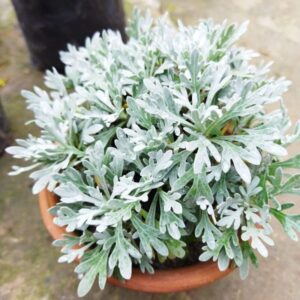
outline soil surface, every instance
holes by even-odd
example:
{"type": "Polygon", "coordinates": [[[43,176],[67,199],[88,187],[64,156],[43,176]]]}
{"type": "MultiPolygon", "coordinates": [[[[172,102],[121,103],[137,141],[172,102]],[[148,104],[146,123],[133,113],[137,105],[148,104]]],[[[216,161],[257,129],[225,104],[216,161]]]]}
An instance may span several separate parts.
{"type": "MultiPolygon", "coordinates": [[[[78,281],[73,271],[74,265],[57,264],[59,253],[57,249],[51,246],[51,239],[43,226],[39,213],[37,198],[31,194],[31,181],[27,178],[27,174],[16,177],[7,177],[12,165],[18,163],[7,155],[0,157],[0,300],[70,300],[77,299],[76,292],[78,281]]],[[[299,53],[300,45],[300,0],[230,0],[224,1],[206,0],[125,0],[126,11],[130,12],[134,4],[140,7],[148,7],[155,16],[168,10],[173,19],[181,18],[186,23],[193,24],[200,18],[213,18],[218,21],[225,19],[241,22],[246,19],[250,19],[250,26],[247,34],[241,41],[241,45],[260,51],[264,60],[274,60],[273,74],[277,76],[287,76],[293,83],[285,98],[293,121],[300,119],[299,97],[300,93],[299,53]]],[[[155,295],[138,293],[107,285],[106,290],[100,291],[96,285],[90,294],[82,299],[97,300],[169,300],[231,300],[235,299],[246,300],[300,300],[299,280],[300,276],[300,243],[292,242],[283,232],[279,225],[274,222],[274,233],[275,247],[269,248],[269,259],[260,259],[260,269],[252,269],[247,280],[240,281],[238,271],[216,283],[200,289],[182,293],[166,295],[155,295]]],[[[42,74],[30,66],[26,47],[9,0],[0,0],[0,79],[4,79],[7,83],[0,91],[3,105],[10,123],[11,130],[14,137],[24,137],[30,132],[37,133],[36,129],[30,125],[24,126],[25,122],[32,118],[31,114],[25,110],[26,105],[20,95],[20,89],[30,89],[34,85],[42,85],[42,74]]],[[[300,143],[290,149],[290,154],[300,153],[300,143]]],[[[294,197],[290,200],[298,202],[294,210],[300,212],[300,200],[294,197]]]]}
{"type": "Polygon", "coordinates": [[[163,270],[167,269],[178,268],[186,266],[188,266],[198,263],[196,264],[202,263],[198,260],[199,256],[202,252],[202,248],[203,244],[200,242],[195,242],[188,245],[187,244],[186,251],[186,256],[182,258],[167,259],[167,260],[161,263],[158,259],[153,260],[153,265],[154,269],[159,270],[163,270]]]}

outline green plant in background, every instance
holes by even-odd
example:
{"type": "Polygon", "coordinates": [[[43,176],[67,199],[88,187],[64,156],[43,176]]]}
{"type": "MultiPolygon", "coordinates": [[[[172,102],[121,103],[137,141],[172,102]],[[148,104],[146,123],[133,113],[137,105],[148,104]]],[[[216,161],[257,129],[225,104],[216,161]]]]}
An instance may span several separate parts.
{"type": "Polygon", "coordinates": [[[300,137],[300,128],[297,124],[294,134],[287,134],[290,123],[281,95],[288,89],[289,82],[282,78],[268,78],[269,65],[254,66],[250,61],[257,53],[233,45],[245,31],[247,25],[215,24],[210,20],[189,28],[180,23],[176,29],[165,17],[154,22],[149,15],[142,17],[135,11],[127,31],[130,38],[127,44],[123,43],[119,34],[110,31],[88,38],[84,47],[69,46],[68,51],[60,54],[65,66],[65,76],[54,70],[46,72],[45,83],[49,91],[35,87],[33,92],[22,92],[35,116],[33,121],[41,130],[40,137],[29,136],[26,140],[17,140],[18,146],[9,147],[7,151],[16,157],[33,162],[27,167],[14,167],[13,175],[36,168],[29,176],[34,179],[33,194],[47,188],[60,196],[60,201],[51,211],[56,215],[55,224],[67,227],[67,231],[76,233],[53,243],[63,249],[59,262],[71,262],[78,258],[82,259],[75,270],[81,279],[78,289],[79,296],[86,295],[97,277],[100,288],[104,288],[108,275],[130,280],[133,266],[138,266],[144,272],[154,273],[153,260],[162,262],[172,259],[185,259],[192,243],[201,242],[203,246],[199,251],[199,261],[215,260],[222,271],[228,268],[231,262],[239,267],[242,279],[247,276],[249,262],[257,264],[256,253],[268,256],[267,246],[273,246],[271,220],[274,216],[294,241],[300,228],[300,216],[286,213],[294,204],[288,203],[281,204],[276,198],[282,194],[300,194],[300,174],[292,175],[283,170],[300,167],[300,155],[284,161],[278,159],[287,154],[286,147],[300,137]],[[279,108],[271,112],[266,111],[268,104],[277,102],[279,108]]]}

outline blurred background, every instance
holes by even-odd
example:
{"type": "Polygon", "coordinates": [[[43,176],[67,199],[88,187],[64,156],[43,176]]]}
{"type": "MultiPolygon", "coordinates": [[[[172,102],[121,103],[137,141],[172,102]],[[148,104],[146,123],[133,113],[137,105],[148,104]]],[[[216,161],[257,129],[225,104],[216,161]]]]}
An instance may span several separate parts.
{"type": "MultiPolygon", "coordinates": [[[[78,283],[72,266],[57,264],[58,250],[51,246],[51,240],[42,223],[39,213],[37,198],[31,194],[31,181],[27,178],[27,174],[9,178],[7,174],[14,163],[10,156],[3,154],[0,158],[0,300],[31,299],[64,299],[68,300],[77,299],[76,290],[78,283]]],[[[188,24],[195,24],[199,18],[212,18],[220,22],[226,19],[238,22],[248,19],[250,24],[247,34],[242,38],[240,45],[251,48],[261,53],[263,60],[275,62],[272,69],[273,76],[284,76],[294,82],[286,96],[285,101],[293,121],[300,119],[300,75],[299,71],[300,51],[300,0],[229,0],[225,1],[207,0],[124,0],[123,5],[126,16],[129,16],[134,6],[150,10],[153,16],[158,16],[167,10],[174,21],[179,18],[188,24]]],[[[107,285],[105,291],[99,291],[97,287],[83,299],[114,300],[140,299],[147,300],[153,299],[198,300],[206,299],[215,300],[250,299],[295,300],[300,299],[299,279],[300,275],[300,243],[294,243],[285,235],[279,225],[274,223],[274,233],[275,247],[271,248],[269,259],[260,259],[260,268],[256,270],[252,269],[248,280],[240,281],[238,271],[218,282],[203,288],[184,293],[165,295],[152,295],[133,292],[107,285]]],[[[33,85],[42,86],[43,73],[32,66],[27,48],[11,2],[7,0],[0,0],[0,99],[10,127],[10,134],[0,106],[0,147],[11,142],[13,137],[25,137],[29,132],[36,133],[34,126],[23,126],[33,116],[26,111],[24,101],[20,96],[20,89],[31,89],[33,85]]],[[[122,15],[110,11],[107,21],[122,27],[122,15]]],[[[290,148],[290,154],[300,153],[300,144],[290,148]]],[[[32,57],[35,67],[44,68],[32,57]]],[[[12,1],[16,4],[33,2],[32,1],[12,1]]],[[[292,199],[297,201],[296,210],[300,211],[299,199],[292,199]]]]}

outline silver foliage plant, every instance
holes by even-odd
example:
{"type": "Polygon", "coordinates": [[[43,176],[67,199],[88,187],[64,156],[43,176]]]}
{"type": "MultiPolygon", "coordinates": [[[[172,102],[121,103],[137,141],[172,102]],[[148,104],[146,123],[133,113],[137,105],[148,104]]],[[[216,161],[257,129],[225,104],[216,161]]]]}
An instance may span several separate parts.
{"type": "Polygon", "coordinates": [[[256,52],[233,45],[246,30],[247,24],[216,24],[209,20],[192,27],[179,23],[175,28],[165,16],[154,22],[149,15],[141,16],[135,11],[127,29],[129,40],[125,45],[118,33],[106,31],[101,38],[98,33],[86,40],[85,47],[69,46],[68,51],[60,54],[65,66],[65,76],[54,69],[46,72],[45,81],[48,91],[35,87],[33,92],[27,91],[22,92],[35,116],[33,121],[41,130],[40,137],[29,136],[26,140],[17,139],[18,146],[9,147],[6,152],[32,163],[27,167],[14,167],[13,174],[35,169],[30,176],[34,181],[33,194],[47,188],[60,197],[60,202],[52,209],[57,226],[66,226],[67,232],[75,233],[53,243],[60,246],[63,254],[58,261],[70,263],[79,257],[81,263],[74,269],[81,279],[78,289],[79,296],[85,295],[96,279],[102,290],[109,275],[130,280],[133,266],[138,266],[142,272],[154,273],[153,260],[158,259],[162,264],[166,259],[183,258],[189,255],[189,245],[193,242],[202,242],[203,246],[199,251],[199,261],[215,260],[222,271],[234,264],[239,267],[242,279],[247,276],[249,262],[257,264],[256,253],[266,257],[268,253],[267,246],[273,246],[271,220],[274,216],[294,241],[300,228],[300,216],[285,212],[294,204],[278,202],[277,197],[282,194],[300,194],[300,175],[291,175],[282,170],[291,168],[300,169],[300,156],[285,160],[281,157],[287,155],[286,147],[300,137],[300,127],[296,125],[295,134],[286,134],[291,124],[281,98],[290,83],[283,78],[268,78],[269,64],[254,65],[249,61],[257,56],[256,52]],[[267,106],[272,103],[278,103],[278,109],[271,111],[267,106]]]}

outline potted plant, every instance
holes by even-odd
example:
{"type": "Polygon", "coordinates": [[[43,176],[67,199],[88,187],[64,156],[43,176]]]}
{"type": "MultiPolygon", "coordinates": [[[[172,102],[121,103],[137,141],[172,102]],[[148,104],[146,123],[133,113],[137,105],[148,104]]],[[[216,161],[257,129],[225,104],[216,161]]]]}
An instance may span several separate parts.
{"type": "Polygon", "coordinates": [[[257,253],[264,257],[268,255],[267,246],[273,246],[271,218],[277,219],[291,238],[296,241],[300,216],[288,214],[291,203],[280,203],[277,198],[280,194],[300,194],[300,175],[289,175],[287,168],[300,169],[300,156],[284,160],[287,146],[299,138],[300,130],[298,125],[294,134],[287,134],[290,122],[281,97],[290,83],[283,78],[268,78],[269,64],[255,66],[249,61],[258,55],[254,52],[233,45],[245,31],[247,24],[215,24],[210,20],[189,28],[180,23],[176,29],[165,16],[154,23],[149,15],[142,17],[135,12],[127,30],[129,40],[125,45],[119,34],[110,31],[87,39],[85,47],[77,48],[70,46],[68,51],[60,54],[65,66],[65,74],[59,74],[55,69],[46,72],[45,82],[48,91],[35,87],[33,92],[22,92],[35,116],[33,121],[41,130],[40,137],[29,136],[26,140],[17,140],[18,146],[9,147],[6,151],[17,157],[33,162],[27,167],[14,167],[13,174],[35,169],[30,176],[34,180],[33,193],[39,194],[42,215],[48,230],[56,240],[53,245],[63,248],[59,262],[80,262],[74,269],[80,278],[78,295],[83,296],[89,291],[96,279],[103,289],[108,278],[111,283],[137,290],[152,292],[171,292],[198,287],[228,274],[235,266],[239,268],[242,279],[247,276],[249,262],[257,265],[257,253]],[[277,103],[279,108],[271,112],[266,110],[270,103],[277,103]]]}

